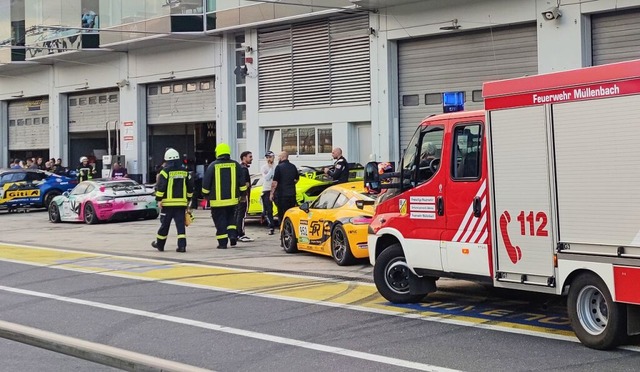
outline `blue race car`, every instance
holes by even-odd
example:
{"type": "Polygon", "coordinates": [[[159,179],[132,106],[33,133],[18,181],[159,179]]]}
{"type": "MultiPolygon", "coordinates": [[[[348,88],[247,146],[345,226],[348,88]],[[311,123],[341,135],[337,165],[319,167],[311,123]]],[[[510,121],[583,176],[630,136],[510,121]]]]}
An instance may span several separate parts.
{"type": "Polygon", "coordinates": [[[55,196],[61,195],[65,191],[73,189],[78,183],[77,179],[40,170],[34,169],[6,169],[0,171],[0,209],[14,210],[20,208],[32,207],[39,208],[47,208],[55,196]]]}

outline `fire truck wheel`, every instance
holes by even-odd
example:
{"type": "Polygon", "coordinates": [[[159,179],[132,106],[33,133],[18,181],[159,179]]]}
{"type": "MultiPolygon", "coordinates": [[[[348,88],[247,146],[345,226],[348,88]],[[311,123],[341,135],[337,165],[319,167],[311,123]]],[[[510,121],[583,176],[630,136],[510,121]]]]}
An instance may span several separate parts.
{"type": "Polygon", "coordinates": [[[348,238],[346,233],[344,229],[340,223],[333,229],[331,236],[331,250],[332,256],[334,260],[339,266],[343,266],[350,265],[354,263],[355,259],[351,251],[348,238]]]}
{"type": "Polygon", "coordinates": [[[297,240],[292,222],[288,217],[284,222],[281,235],[281,240],[284,251],[288,253],[294,253],[298,252],[297,245],[297,240]]]}
{"type": "Polygon", "coordinates": [[[425,294],[411,294],[409,288],[409,281],[410,275],[414,275],[410,270],[407,264],[401,245],[397,243],[388,247],[380,254],[376,260],[374,268],[374,281],[377,288],[381,295],[390,302],[397,303],[415,303],[424,298],[425,294]]]}
{"type": "Polygon", "coordinates": [[[627,336],[626,331],[626,310],[625,305],[614,302],[606,285],[601,278],[592,273],[584,273],[577,277],[570,286],[568,297],[568,311],[572,326],[579,340],[585,345],[593,349],[604,350],[613,348],[624,342],[627,336]]]}

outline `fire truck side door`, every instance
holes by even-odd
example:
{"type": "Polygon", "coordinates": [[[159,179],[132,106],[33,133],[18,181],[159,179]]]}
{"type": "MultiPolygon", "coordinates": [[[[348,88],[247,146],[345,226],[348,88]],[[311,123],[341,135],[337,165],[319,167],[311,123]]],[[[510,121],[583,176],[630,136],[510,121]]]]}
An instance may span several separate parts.
{"type": "Polygon", "coordinates": [[[438,271],[442,270],[440,255],[440,242],[441,234],[445,227],[445,217],[438,209],[438,203],[442,201],[443,190],[447,175],[446,171],[447,159],[443,156],[450,150],[443,148],[445,133],[444,125],[430,125],[418,129],[406,150],[402,165],[403,179],[405,192],[398,199],[399,214],[392,222],[393,227],[402,232],[405,239],[403,246],[407,260],[412,267],[438,271]]]}
{"type": "Polygon", "coordinates": [[[447,272],[462,273],[472,275],[491,276],[492,263],[488,245],[489,239],[489,233],[487,175],[487,167],[484,137],[484,125],[480,118],[478,120],[453,123],[451,134],[447,140],[451,142],[446,146],[452,150],[448,154],[450,167],[442,170],[446,172],[445,203],[446,228],[442,237],[442,258],[443,270],[447,272]]]}

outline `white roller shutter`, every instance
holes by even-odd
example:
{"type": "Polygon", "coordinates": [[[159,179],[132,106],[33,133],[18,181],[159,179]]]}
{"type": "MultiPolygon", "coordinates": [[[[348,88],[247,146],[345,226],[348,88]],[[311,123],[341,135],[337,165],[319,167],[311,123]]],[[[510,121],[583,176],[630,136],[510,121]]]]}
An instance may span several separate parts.
{"type": "Polygon", "coordinates": [[[432,114],[442,113],[442,104],[437,102],[427,105],[425,94],[432,94],[436,97],[443,92],[452,91],[465,91],[465,110],[483,109],[481,95],[482,83],[488,81],[537,74],[538,70],[537,59],[537,32],[535,23],[453,34],[399,42],[398,49],[400,128],[400,148],[404,149],[422,119],[432,114]],[[476,91],[476,101],[473,100],[473,91],[476,91]]]}
{"type": "Polygon", "coordinates": [[[9,128],[8,132],[9,150],[24,150],[47,149],[50,147],[49,140],[49,102],[48,97],[42,97],[38,98],[31,98],[26,100],[12,101],[8,103],[9,128]]]}
{"type": "Polygon", "coordinates": [[[147,123],[150,125],[184,123],[203,122],[210,122],[216,120],[216,106],[214,82],[214,77],[203,77],[180,81],[170,81],[151,84],[147,86],[147,123]]]}
{"type": "Polygon", "coordinates": [[[594,14],[591,19],[592,33],[592,65],[599,65],[640,58],[640,21],[640,10],[636,10],[627,11],[619,11],[612,13],[594,14]]]}
{"type": "Polygon", "coordinates": [[[115,90],[114,91],[85,93],[72,95],[69,96],[69,133],[91,132],[102,131],[106,133],[106,123],[109,122],[119,121],[120,114],[119,91],[115,90]]]}
{"type": "Polygon", "coordinates": [[[309,106],[345,104],[361,104],[370,102],[370,48],[368,15],[343,18],[338,18],[284,26],[260,30],[258,37],[259,64],[258,69],[260,109],[286,109],[309,106]]]}

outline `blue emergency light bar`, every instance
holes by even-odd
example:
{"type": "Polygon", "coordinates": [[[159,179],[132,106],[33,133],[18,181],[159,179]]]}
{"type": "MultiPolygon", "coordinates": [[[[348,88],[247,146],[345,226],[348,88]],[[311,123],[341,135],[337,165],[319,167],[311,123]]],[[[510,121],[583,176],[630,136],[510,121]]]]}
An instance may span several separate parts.
{"type": "Polygon", "coordinates": [[[464,100],[465,102],[464,92],[443,92],[443,112],[446,113],[462,111],[464,110],[464,100]]]}

